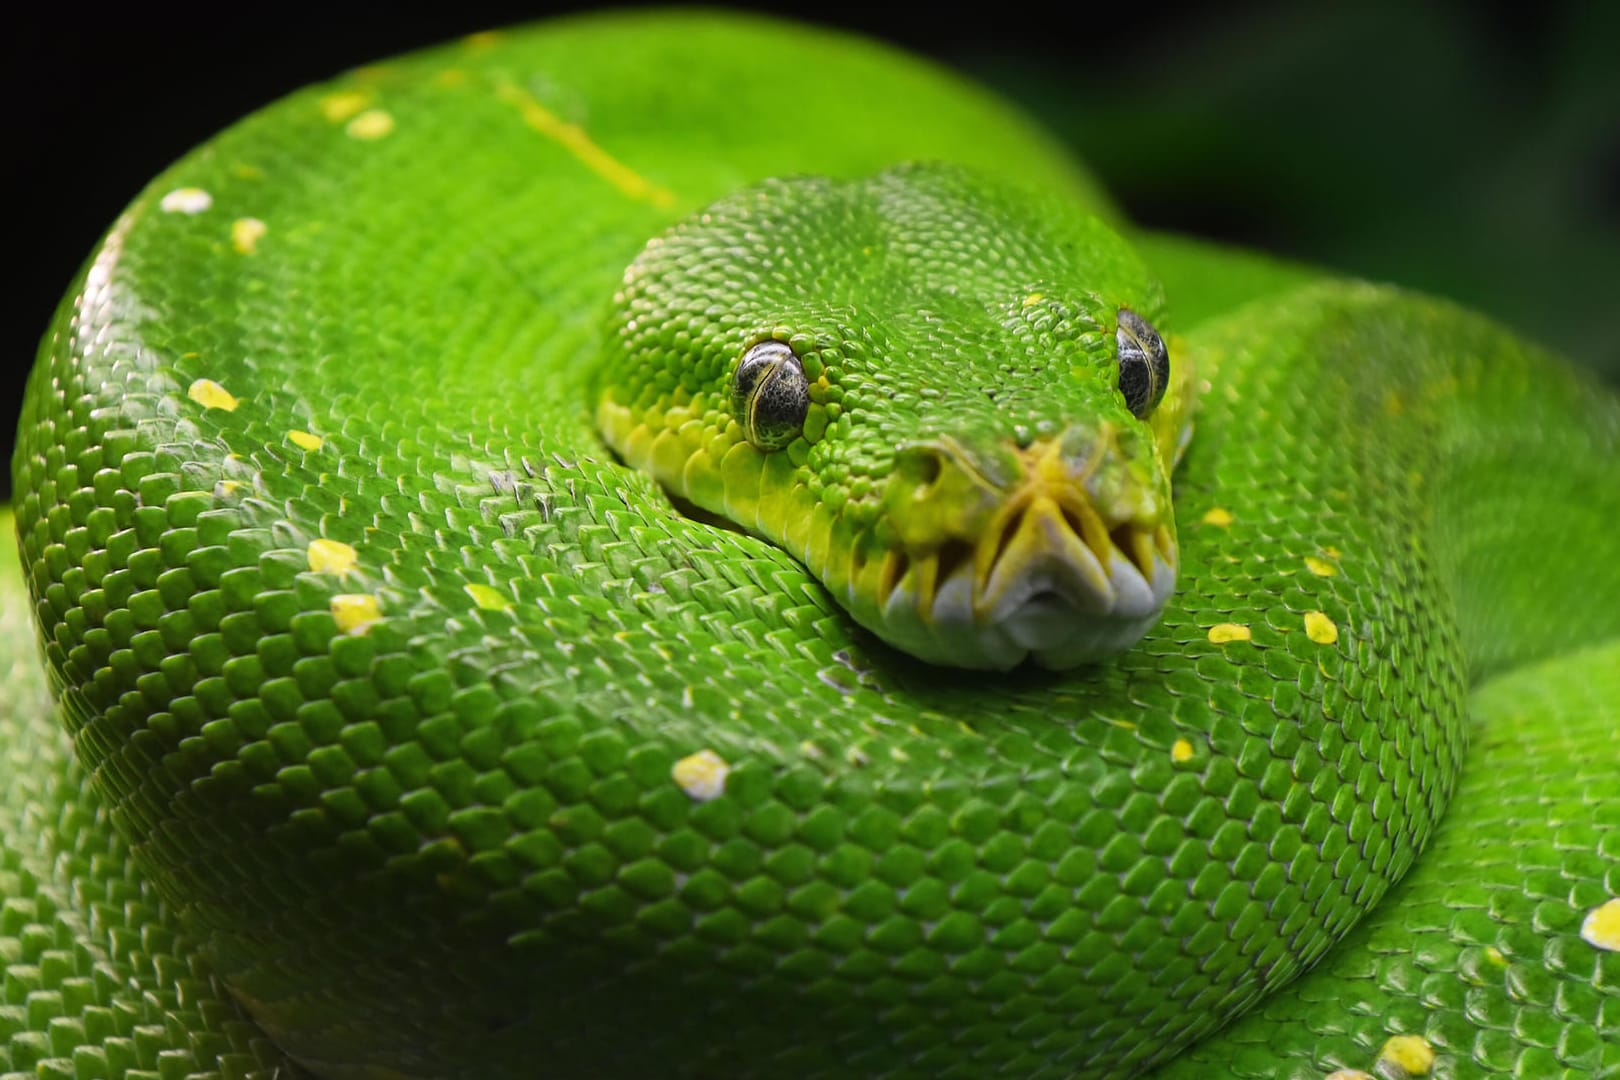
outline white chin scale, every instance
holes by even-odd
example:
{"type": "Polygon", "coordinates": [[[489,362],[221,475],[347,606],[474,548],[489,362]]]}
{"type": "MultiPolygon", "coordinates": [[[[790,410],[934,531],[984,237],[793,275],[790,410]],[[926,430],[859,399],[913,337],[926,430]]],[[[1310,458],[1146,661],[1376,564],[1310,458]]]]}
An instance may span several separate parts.
{"type": "Polygon", "coordinates": [[[959,565],[939,587],[925,616],[909,575],[898,584],[881,610],[882,627],[873,628],[892,643],[927,661],[953,667],[1005,670],[1029,660],[1042,667],[1058,671],[1108,657],[1130,648],[1153,626],[1172,592],[1176,574],[1173,558],[1154,545],[1148,574],[1115,546],[1102,559],[1083,544],[1059,544],[1017,566],[997,567],[974,608],[974,569],[970,562],[959,565]]]}

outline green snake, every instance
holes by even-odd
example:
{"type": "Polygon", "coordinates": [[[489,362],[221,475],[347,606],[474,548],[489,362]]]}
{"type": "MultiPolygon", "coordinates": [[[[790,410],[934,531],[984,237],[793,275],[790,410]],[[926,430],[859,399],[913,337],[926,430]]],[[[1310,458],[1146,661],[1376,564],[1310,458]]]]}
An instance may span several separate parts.
{"type": "Polygon", "coordinates": [[[13,464],[20,568],[5,554],[6,701],[0,709],[0,1077],[15,1077],[1194,1077],[1620,1077],[1620,399],[1487,319],[1430,298],[1131,228],[1056,143],[981,90],[915,59],[840,35],[748,17],[637,13],[478,36],[301,91],[225,131],[158,177],[111,228],[59,309],[32,374],[13,464]]]}

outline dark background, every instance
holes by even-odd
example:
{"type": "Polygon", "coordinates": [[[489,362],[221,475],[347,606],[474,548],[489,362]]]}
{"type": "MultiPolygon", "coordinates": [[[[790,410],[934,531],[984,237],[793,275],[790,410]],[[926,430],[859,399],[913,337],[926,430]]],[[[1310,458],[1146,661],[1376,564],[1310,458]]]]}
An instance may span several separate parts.
{"type": "MultiPolygon", "coordinates": [[[[1146,2],[1036,17],[1023,5],[976,5],[974,20],[933,8],[905,11],[780,4],[772,10],[867,32],[940,59],[1003,90],[1072,142],[1137,220],[1267,249],[1462,299],[1620,380],[1620,5],[1594,2],[1532,5],[1363,4],[1344,8],[1254,2],[1195,10],[1146,2]]],[[[472,31],[568,10],[567,6],[473,1],[418,9],[386,4],[178,4],[141,1],[122,9],[34,8],[7,27],[3,71],[7,124],[6,249],[17,283],[9,287],[0,353],[0,447],[8,462],[17,395],[54,305],[103,229],[153,174],[225,124],[296,87],[352,66],[472,31]]]]}

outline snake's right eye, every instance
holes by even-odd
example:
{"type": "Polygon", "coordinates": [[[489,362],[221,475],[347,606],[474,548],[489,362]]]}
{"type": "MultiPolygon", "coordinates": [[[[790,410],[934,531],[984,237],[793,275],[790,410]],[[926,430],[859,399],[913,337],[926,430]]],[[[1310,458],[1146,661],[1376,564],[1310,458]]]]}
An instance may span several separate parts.
{"type": "Polygon", "coordinates": [[[1153,327],[1133,311],[1123,308],[1119,312],[1116,340],[1119,366],[1118,386],[1130,411],[1140,419],[1146,419],[1162,400],[1169,381],[1169,360],[1167,348],[1162,338],[1153,327]]]}
{"type": "Polygon", "coordinates": [[[739,363],[733,380],[732,395],[733,409],[749,443],[762,451],[779,450],[791,443],[801,433],[809,404],[808,386],[800,360],[787,345],[777,341],[767,341],[752,346],[739,363]]]}

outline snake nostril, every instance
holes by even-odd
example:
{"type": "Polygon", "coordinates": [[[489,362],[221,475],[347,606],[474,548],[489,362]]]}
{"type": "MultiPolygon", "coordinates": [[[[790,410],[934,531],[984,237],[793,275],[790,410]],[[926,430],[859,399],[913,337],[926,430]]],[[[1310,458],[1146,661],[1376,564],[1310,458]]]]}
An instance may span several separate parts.
{"type": "Polygon", "coordinates": [[[924,445],[915,445],[902,448],[895,457],[895,470],[904,480],[921,488],[926,488],[937,482],[943,471],[943,454],[935,447],[924,445]]]}

